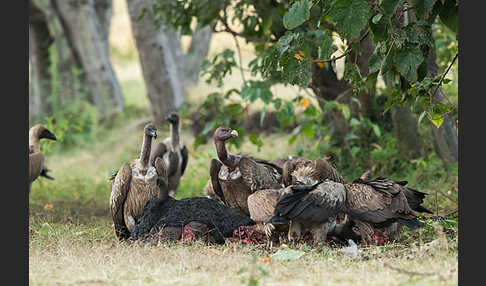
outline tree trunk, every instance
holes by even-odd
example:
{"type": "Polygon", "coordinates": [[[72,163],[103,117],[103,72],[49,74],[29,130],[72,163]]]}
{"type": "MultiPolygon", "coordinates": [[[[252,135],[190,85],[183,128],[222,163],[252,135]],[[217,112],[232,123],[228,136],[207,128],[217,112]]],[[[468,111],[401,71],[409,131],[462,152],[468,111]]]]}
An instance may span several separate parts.
{"type": "MultiPolygon", "coordinates": [[[[438,128],[431,124],[432,136],[433,134],[434,147],[436,152],[446,165],[449,164],[458,162],[458,138],[456,126],[452,117],[447,114],[444,114],[444,118],[440,127],[438,128]]],[[[427,59],[428,77],[436,77],[439,73],[439,67],[436,60],[436,54],[435,47],[432,47],[429,52],[427,59]]],[[[446,102],[441,88],[439,88],[434,96],[435,101],[445,104],[446,102]]]]}
{"type": "Polygon", "coordinates": [[[211,38],[212,34],[211,29],[208,25],[194,32],[191,41],[189,48],[185,56],[185,65],[183,70],[184,74],[185,83],[193,86],[197,85],[199,79],[199,75],[203,61],[207,57],[210,45],[211,38]]]}
{"type": "Polygon", "coordinates": [[[422,144],[421,137],[418,130],[418,122],[416,118],[408,106],[393,106],[391,109],[391,114],[393,125],[394,131],[398,140],[400,153],[407,158],[417,158],[421,156],[422,144]]]}
{"type": "Polygon", "coordinates": [[[100,119],[104,119],[109,118],[122,110],[124,106],[121,88],[111,64],[109,53],[108,38],[107,34],[109,30],[107,16],[111,14],[111,1],[102,1],[104,5],[99,4],[96,10],[94,0],[78,1],[62,1],[52,0],[51,3],[58,16],[68,43],[72,49],[75,62],[80,65],[90,91],[90,99],[95,105],[99,111],[100,119]]]}
{"type": "MultiPolygon", "coordinates": [[[[157,124],[162,124],[165,120],[168,113],[177,108],[176,103],[180,103],[183,91],[180,81],[178,69],[173,57],[169,56],[164,50],[169,49],[169,39],[154,26],[152,13],[148,11],[140,20],[137,20],[143,9],[149,6],[148,1],[138,0],[127,1],[127,5],[131,21],[131,26],[137,47],[149,99],[151,103],[152,113],[157,124]]],[[[180,40],[177,38],[172,40],[180,40]]]]}
{"type": "Polygon", "coordinates": [[[52,91],[51,86],[51,75],[49,70],[51,62],[49,55],[49,47],[53,40],[48,28],[46,17],[40,8],[31,1],[29,3],[29,55],[31,66],[31,91],[29,95],[29,117],[35,121],[40,121],[47,114],[51,111],[51,107],[48,103],[48,99],[51,95],[52,91]]]}

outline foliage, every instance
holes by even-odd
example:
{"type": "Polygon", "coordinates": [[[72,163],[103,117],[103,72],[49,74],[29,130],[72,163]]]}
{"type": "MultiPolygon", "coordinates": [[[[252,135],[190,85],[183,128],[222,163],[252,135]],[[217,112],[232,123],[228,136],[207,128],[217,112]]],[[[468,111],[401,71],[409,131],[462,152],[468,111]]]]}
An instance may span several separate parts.
{"type": "MultiPolygon", "coordinates": [[[[455,112],[456,107],[452,104],[439,104],[431,98],[437,87],[451,82],[442,78],[442,72],[436,77],[430,77],[427,73],[427,58],[432,49],[436,49],[443,70],[443,62],[451,62],[455,54],[444,51],[444,46],[456,45],[457,21],[457,3],[453,0],[429,1],[398,1],[334,0],[330,1],[312,0],[278,1],[234,1],[216,0],[209,5],[208,0],[189,0],[185,1],[156,1],[151,8],[156,17],[158,25],[165,24],[178,28],[185,34],[191,34],[194,28],[191,24],[194,18],[198,27],[209,24],[215,32],[228,32],[235,37],[240,37],[253,44],[257,56],[245,67],[235,60],[233,51],[226,49],[203,64],[203,75],[208,83],[214,83],[221,88],[225,76],[231,73],[233,69],[249,69],[256,78],[248,81],[243,77],[241,88],[209,95],[202,107],[217,116],[209,121],[196,141],[195,146],[205,143],[204,139],[219,125],[237,122],[245,108],[237,103],[229,103],[229,109],[221,105],[232,94],[239,95],[245,105],[260,100],[264,102],[263,119],[266,108],[276,109],[281,128],[296,122],[299,126],[294,136],[301,134],[314,139],[332,137],[333,132],[320,118],[334,108],[338,108],[353,130],[346,139],[349,154],[355,155],[361,147],[356,145],[357,129],[361,128],[362,138],[367,134],[380,137],[381,133],[378,123],[358,115],[350,116],[350,107],[337,101],[319,101],[319,107],[311,106],[301,114],[297,114],[302,96],[298,96],[293,100],[285,101],[274,96],[270,87],[276,84],[293,85],[307,89],[314,78],[316,69],[335,69],[336,52],[339,57],[359,53],[360,41],[369,33],[376,48],[369,61],[369,73],[366,77],[361,74],[355,58],[346,57],[344,78],[353,88],[354,94],[375,87],[379,75],[386,80],[390,89],[386,94],[385,113],[391,106],[407,104],[419,115],[421,120],[426,117],[439,127],[443,114],[455,112]],[[336,47],[336,37],[346,44],[342,47],[336,47]],[[233,25],[239,25],[243,29],[236,30],[233,25]],[[404,14],[416,16],[404,19],[404,14]],[[444,37],[442,30],[448,30],[444,37]]],[[[252,143],[262,144],[253,134],[252,143]]],[[[333,146],[339,142],[330,142],[333,146]]],[[[370,142],[366,140],[362,145],[370,142]]]]}

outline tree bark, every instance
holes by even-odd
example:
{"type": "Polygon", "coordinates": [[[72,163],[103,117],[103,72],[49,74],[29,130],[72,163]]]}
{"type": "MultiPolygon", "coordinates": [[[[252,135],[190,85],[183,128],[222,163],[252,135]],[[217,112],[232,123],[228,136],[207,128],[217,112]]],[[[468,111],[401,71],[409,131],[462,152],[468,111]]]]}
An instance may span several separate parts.
{"type": "Polygon", "coordinates": [[[81,66],[83,74],[90,89],[90,100],[94,103],[98,110],[100,119],[106,119],[111,117],[122,110],[124,106],[124,102],[120,85],[111,64],[107,34],[109,30],[107,16],[111,7],[111,1],[103,1],[103,5],[98,5],[98,10],[95,9],[95,0],[75,1],[62,1],[52,0],[51,3],[58,16],[68,43],[71,46],[76,64],[81,66]]]}
{"type": "Polygon", "coordinates": [[[418,130],[418,122],[416,118],[408,106],[393,106],[391,109],[391,114],[393,125],[394,131],[399,144],[400,155],[401,154],[407,158],[417,158],[421,156],[422,144],[421,138],[420,134],[418,130]]]}
{"type": "MultiPolygon", "coordinates": [[[[140,20],[137,20],[143,9],[148,8],[149,4],[147,1],[139,0],[126,1],[131,21],[131,26],[138,52],[148,96],[151,103],[151,107],[154,120],[157,124],[162,124],[165,120],[168,113],[177,108],[176,103],[181,103],[179,98],[183,98],[183,91],[178,69],[173,57],[168,53],[163,51],[169,49],[169,39],[154,26],[152,13],[148,11],[140,20]]],[[[178,38],[170,40],[180,40],[178,38]]]]}
{"type": "Polygon", "coordinates": [[[52,93],[51,84],[51,75],[49,69],[51,62],[49,54],[49,47],[53,41],[53,38],[50,33],[48,28],[46,16],[36,4],[31,1],[29,3],[29,55],[31,66],[31,87],[29,97],[29,117],[35,121],[40,121],[47,114],[51,111],[51,107],[48,102],[48,99],[52,93]]]}
{"type": "Polygon", "coordinates": [[[185,82],[190,85],[194,86],[198,84],[201,66],[205,58],[207,57],[210,45],[212,34],[211,28],[208,25],[202,28],[195,31],[192,37],[190,46],[185,56],[185,66],[183,70],[184,74],[185,82]]]}

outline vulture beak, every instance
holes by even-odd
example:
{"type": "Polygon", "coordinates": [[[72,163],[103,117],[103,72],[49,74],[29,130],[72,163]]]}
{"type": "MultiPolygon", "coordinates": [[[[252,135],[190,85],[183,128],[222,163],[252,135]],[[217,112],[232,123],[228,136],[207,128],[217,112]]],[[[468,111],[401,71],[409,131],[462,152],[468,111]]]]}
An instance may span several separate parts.
{"type": "Polygon", "coordinates": [[[46,129],[44,130],[43,130],[39,138],[44,138],[56,141],[57,140],[56,136],[52,132],[47,129],[46,129]]]}
{"type": "Polygon", "coordinates": [[[154,137],[155,140],[157,137],[157,133],[156,129],[154,129],[150,131],[151,136],[154,137]]]}
{"type": "Polygon", "coordinates": [[[238,136],[238,132],[236,130],[232,130],[231,133],[232,137],[237,137],[238,136]]]}
{"type": "Polygon", "coordinates": [[[172,114],[168,114],[166,118],[166,120],[172,123],[176,122],[176,118],[177,119],[175,115],[171,113],[172,114]]]}

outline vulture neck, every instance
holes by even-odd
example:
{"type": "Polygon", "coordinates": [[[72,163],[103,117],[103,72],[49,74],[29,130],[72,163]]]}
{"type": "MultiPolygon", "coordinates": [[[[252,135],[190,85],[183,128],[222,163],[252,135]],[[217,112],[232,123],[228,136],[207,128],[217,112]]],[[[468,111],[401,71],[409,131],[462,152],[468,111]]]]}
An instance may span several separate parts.
{"type": "Polygon", "coordinates": [[[29,132],[29,148],[30,152],[34,153],[35,152],[39,152],[40,150],[40,140],[37,136],[32,133],[34,132],[29,132]]]}
{"type": "Polygon", "coordinates": [[[141,151],[140,160],[139,159],[142,169],[148,169],[149,165],[149,160],[151,149],[151,145],[152,137],[148,135],[144,135],[144,139],[143,139],[141,151]]]}
{"type": "Polygon", "coordinates": [[[171,144],[174,152],[175,151],[176,151],[179,145],[180,138],[179,131],[179,125],[174,123],[170,125],[171,131],[171,144]]]}
{"type": "Polygon", "coordinates": [[[225,165],[231,169],[234,169],[236,165],[236,160],[235,156],[228,153],[225,146],[225,142],[221,140],[215,140],[215,143],[218,157],[221,162],[225,165]]]}

